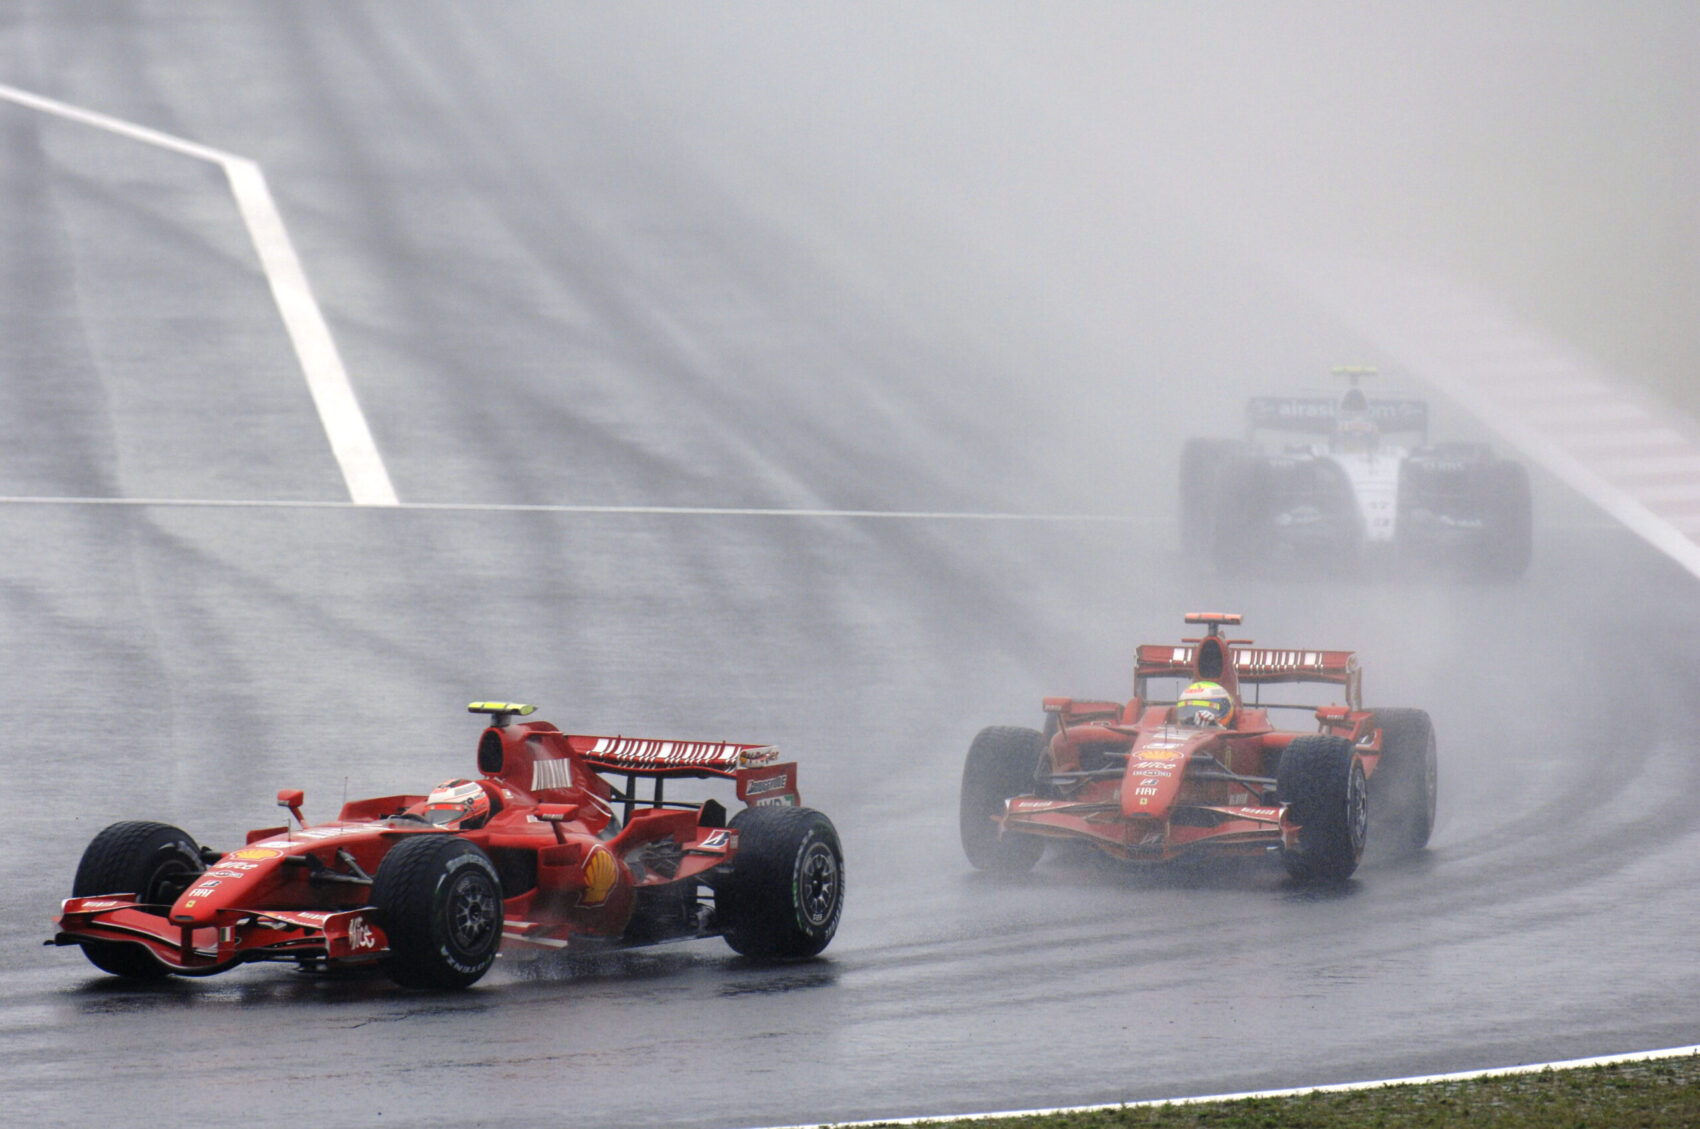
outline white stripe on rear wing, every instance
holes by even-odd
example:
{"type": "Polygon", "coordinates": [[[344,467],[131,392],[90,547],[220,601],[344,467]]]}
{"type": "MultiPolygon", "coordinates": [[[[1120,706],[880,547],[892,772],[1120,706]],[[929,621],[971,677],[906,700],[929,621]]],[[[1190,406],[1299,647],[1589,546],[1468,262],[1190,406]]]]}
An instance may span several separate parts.
{"type": "Polygon", "coordinates": [[[779,750],[773,746],[745,743],[681,741],[616,737],[583,737],[570,739],[575,743],[590,742],[583,755],[592,766],[613,771],[643,773],[690,771],[729,775],[740,768],[769,764],[779,759],[779,750]]]}

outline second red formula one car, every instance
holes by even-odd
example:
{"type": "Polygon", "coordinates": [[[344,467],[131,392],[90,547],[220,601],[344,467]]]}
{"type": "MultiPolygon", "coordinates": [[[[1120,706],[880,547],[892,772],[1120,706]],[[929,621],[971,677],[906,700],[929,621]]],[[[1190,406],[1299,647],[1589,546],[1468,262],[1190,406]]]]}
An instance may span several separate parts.
{"type": "Polygon", "coordinates": [[[1428,714],[1418,709],[1364,709],[1357,658],[1349,651],[1267,649],[1223,637],[1220,628],[1239,624],[1238,614],[1198,613],[1185,617],[1207,633],[1177,645],[1144,645],[1138,649],[1133,698],[1125,703],[1046,698],[1047,731],[993,726],[979,732],[966,757],[960,800],[960,836],[969,861],[978,868],[1007,870],[1033,867],[1050,838],[1085,842],[1116,858],[1136,862],[1160,862],[1207,853],[1277,854],[1293,878],[1340,881],[1355,872],[1372,826],[1398,848],[1424,847],[1434,822],[1437,775],[1435,738],[1428,714]],[[1343,702],[1318,706],[1262,701],[1264,686],[1312,682],[1336,689],[1343,702]],[[1300,732],[1273,725],[1271,713],[1299,709],[1313,717],[1315,728],[1300,732]],[[1157,692],[1162,683],[1185,687],[1170,698],[1157,692]]]}
{"type": "Polygon", "coordinates": [[[248,961],[290,961],[309,969],[376,962],[403,987],[462,988],[483,977],[503,945],[549,950],[584,945],[631,945],[719,934],[738,952],[759,957],[812,957],[832,939],[842,911],[845,875],[839,839],[827,816],[799,805],[795,767],[770,746],[566,735],[547,722],[516,722],[532,705],[475,702],[469,710],[492,716],[477,746],[477,777],[450,781],[425,795],[392,795],[346,803],[335,821],[307,826],[299,789],[277,794],[297,823],[251,831],[246,846],[221,855],[167,824],[134,821],[112,824],[85,850],[50,944],[75,945],[101,970],[130,978],[214,974],[248,961]],[[730,780],[745,806],[730,819],[719,800],[684,802],[664,798],[664,782],[684,778],[730,780]],[[639,780],[651,781],[651,795],[639,798],[639,780]]]}

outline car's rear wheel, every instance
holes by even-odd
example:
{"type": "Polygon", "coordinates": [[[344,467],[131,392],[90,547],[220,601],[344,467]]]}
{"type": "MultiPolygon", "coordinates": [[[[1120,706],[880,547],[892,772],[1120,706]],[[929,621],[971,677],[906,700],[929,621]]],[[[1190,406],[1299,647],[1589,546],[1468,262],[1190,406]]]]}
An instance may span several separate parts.
{"type": "Polygon", "coordinates": [[[1048,745],[1042,733],[1025,727],[991,726],[980,731],[971,744],[965,762],[960,793],[959,822],[962,845],[971,864],[977,868],[998,871],[1018,871],[1033,868],[1044,851],[1045,841],[1041,837],[1003,830],[997,821],[1004,813],[1008,798],[1035,792],[1036,776],[1048,745]]]}
{"type": "Polygon", "coordinates": [[[488,856],[474,844],[452,835],[423,833],[404,838],[382,860],[372,886],[374,917],[388,939],[390,949],[382,964],[392,980],[405,988],[462,989],[479,980],[493,964],[502,939],[503,909],[500,876],[488,856]]]}
{"type": "Polygon", "coordinates": [[[1301,881],[1341,881],[1352,875],[1361,859],[1367,838],[1368,792],[1365,771],[1349,740],[1331,735],[1295,738],[1282,753],[1277,770],[1277,789],[1280,802],[1286,805],[1289,820],[1298,826],[1297,847],[1283,849],[1282,860],[1290,876],[1301,881]]]}
{"type": "Polygon", "coordinates": [[[739,833],[735,857],[715,881],[716,919],[728,944],[742,955],[768,959],[794,959],[814,956],[823,950],[834,936],[843,910],[845,891],[844,857],[836,830],[828,817],[814,809],[778,805],[746,808],[735,815],[730,826],[739,833]]]}
{"type": "MultiPolygon", "coordinates": [[[[73,883],[72,893],[75,898],[122,893],[133,894],[138,902],[162,914],[205,868],[199,847],[189,835],[176,827],[155,822],[127,821],[110,825],[95,836],[83,853],[73,883]]],[[[80,945],[90,962],[107,973],[135,979],[159,979],[171,973],[140,943],[85,941],[80,945]]]]}
{"type": "Polygon", "coordinates": [[[1378,839],[1385,834],[1390,845],[1401,851],[1421,850],[1429,841],[1435,820],[1438,788],[1437,746],[1430,715],[1420,709],[1377,709],[1376,722],[1383,731],[1381,760],[1370,782],[1372,816],[1378,839]]]}

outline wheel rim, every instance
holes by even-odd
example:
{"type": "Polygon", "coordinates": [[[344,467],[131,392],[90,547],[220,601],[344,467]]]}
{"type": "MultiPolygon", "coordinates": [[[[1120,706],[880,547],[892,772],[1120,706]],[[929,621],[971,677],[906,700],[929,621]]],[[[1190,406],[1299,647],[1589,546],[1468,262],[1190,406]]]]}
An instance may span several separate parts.
{"type": "Polygon", "coordinates": [[[146,904],[170,904],[193,883],[193,879],[205,868],[194,865],[174,851],[159,862],[147,877],[145,890],[141,892],[141,901],[146,904]]]}
{"type": "Polygon", "coordinates": [[[821,841],[810,845],[803,857],[800,869],[800,905],[807,922],[814,927],[822,927],[831,920],[837,904],[841,885],[838,861],[830,847],[821,841]]]}
{"type": "Polygon", "coordinates": [[[1354,758],[1348,783],[1347,804],[1347,824],[1354,852],[1361,852],[1367,839],[1368,809],[1366,780],[1360,763],[1354,758]]]}
{"type": "Polygon", "coordinates": [[[482,875],[473,874],[459,882],[451,894],[448,909],[448,929],[450,942],[463,953],[476,953],[486,946],[495,928],[496,916],[496,901],[493,891],[482,875]]]}

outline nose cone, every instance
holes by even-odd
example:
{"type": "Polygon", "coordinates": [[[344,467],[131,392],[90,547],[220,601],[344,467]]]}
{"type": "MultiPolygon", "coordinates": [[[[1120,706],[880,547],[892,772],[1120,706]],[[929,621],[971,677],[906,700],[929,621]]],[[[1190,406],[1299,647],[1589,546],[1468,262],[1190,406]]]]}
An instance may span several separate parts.
{"type": "Polygon", "coordinates": [[[1166,818],[1178,795],[1184,776],[1187,757],[1202,741],[1198,734],[1160,733],[1133,750],[1123,777],[1121,808],[1124,817],[1147,816],[1159,819],[1166,818]]]}
{"type": "Polygon", "coordinates": [[[259,877],[270,872],[286,854],[280,849],[248,847],[226,854],[215,864],[197,877],[173,905],[169,918],[174,924],[199,926],[213,924],[219,911],[234,904],[243,891],[250,889],[259,877]]]}
{"type": "Polygon", "coordinates": [[[172,907],[169,919],[176,925],[203,926],[215,924],[219,910],[227,903],[227,897],[221,894],[222,879],[208,879],[203,876],[179,897],[172,907]]]}
{"type": "Polygon", "coordinates": [[[1148,766],[1131,765],[1124,779],[1121,797],[1121,812],[1124,818],[1146,816],[1158,819],[1166,818],[1174,803],[1180,784],[1180,773],[1147,772],[1148,766]]]}

